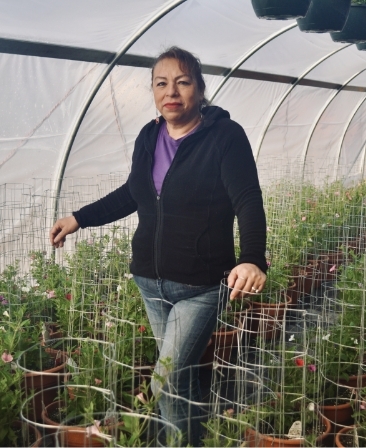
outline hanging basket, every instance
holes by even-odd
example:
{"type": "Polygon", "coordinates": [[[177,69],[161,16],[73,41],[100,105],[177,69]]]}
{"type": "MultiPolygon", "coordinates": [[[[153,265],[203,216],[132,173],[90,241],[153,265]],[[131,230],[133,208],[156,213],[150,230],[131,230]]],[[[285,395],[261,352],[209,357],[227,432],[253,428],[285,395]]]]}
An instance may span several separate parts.
{"type": "Polygon", "coordinates": [[[347,43],[355,43],[366,42],[366,5],[351,5],[348,16],[346,22],[342,31],[330,33],[332,40],[336,42],[347,43]]]}
{"type": "Polygon", "coordinates": [[[294,19],[305,16],[310,6],[311,0],[252,0],[252,5],[255,13],[258,18],[270,20],[283,20],[294,19]]]}
{"type": "Polygon", "coordinates": [[[311,32],[320,33],[341,31],[345,25],[349,12],[351,0],[312,0],[311,4],[305,17],[297,19],[297,22],[300,30],[304,32],[311,32]]]}
{"type": "Polygon", "coordinates": [[[366,42],[362,42],[364,43],[359,43],[356,45],[358,50],[361,51],[366,51],[366,42]]]}

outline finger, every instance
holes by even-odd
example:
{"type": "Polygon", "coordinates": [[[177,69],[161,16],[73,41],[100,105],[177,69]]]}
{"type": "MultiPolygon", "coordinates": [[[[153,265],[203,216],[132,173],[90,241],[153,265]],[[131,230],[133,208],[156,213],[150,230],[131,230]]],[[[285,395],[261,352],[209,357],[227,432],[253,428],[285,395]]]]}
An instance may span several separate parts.
{"type": "Polygon", "coordinates": [[[54,242],[59,243],[63,241],[65,239],[68,232],[67,232],[66,228],[62,228],[64,229],[60,229],[58,234],[57,235],[54,239],[54,242]]]}
{"type": "Polygon", "coordinates": [[[230,295],[230,300],[232,300],[238,297],[242,298],[248,295],[252,292],[251,289],[253,284],[251,280],[245,280],[239,277],[235,283],[235,284],[230,295]]]}
{"type": "Polygon", "coordinates": [[[235,270],[232,270],[229,275],[227,279],[227,283],[230,288],[232,288],[235,284],[236,281],[238,277],[237,272],[236,274],[235,270]]]}

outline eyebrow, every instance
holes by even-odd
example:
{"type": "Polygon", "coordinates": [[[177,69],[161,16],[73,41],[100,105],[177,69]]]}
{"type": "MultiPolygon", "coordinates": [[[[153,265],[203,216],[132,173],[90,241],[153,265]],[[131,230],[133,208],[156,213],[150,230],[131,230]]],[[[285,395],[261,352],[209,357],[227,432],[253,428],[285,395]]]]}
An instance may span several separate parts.
{"type": "MultiPolygon", "coordinates": [[[[193,78],[188,74],[182,74],[184,75],[180,75],[173,79],[176,80],[177,80],[184,77],[189,77],[191,79],[193,78]]],[[[157,76],[153,78],[155,79],[153,80],[160,79],[166,80],[167,78],[163,76],[157,76]]]]}

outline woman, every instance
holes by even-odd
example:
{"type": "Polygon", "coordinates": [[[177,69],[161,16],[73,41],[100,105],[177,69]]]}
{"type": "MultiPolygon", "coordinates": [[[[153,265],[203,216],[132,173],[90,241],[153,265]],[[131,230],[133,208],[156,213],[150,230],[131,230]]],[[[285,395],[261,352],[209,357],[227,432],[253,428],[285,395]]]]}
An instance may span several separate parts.
{"type": "Polygon", "coordinates": [[[168,380],[161,389],[157,383],[152,384],[155,393],[161,392],[159,405],[162,416],[178,426],[187,437],[185,442],[198,447],[200,434],[199,408],[188,403],[200,401],[197,367],[192,372],[189,366],[197,366],[215,327],[219,305],[219,285],[225,271],[231,271],[227,279],[231,300],[254,291],[259,292],[264,288],[267,267],[265,257],[266,224],[256,167],[248,140],[240,125],[231,120],[228,112],[218,107],[208,106],[200,63],[191,53],[173,46],[157,58],[152,69],[152,86],[156,107],[161,116],[144,126],[136,140],[130,176],[125,184],[105,197],[56,222],[50,233],[51,243],[57,248],[63,246],[66,235],[74,232],[80,227],[97,226],[112,222],[138,211],[139,223],[132,242],[132,262],[130,268],[143,297],[155,337],[162,341],[159,345],[160,355],[155,371],[168,380]],[[233,230],[234,215],[238,218],[240,237],[240,260],[235,260],[233,230]],[[171,390],[183,400],[168,399],[171,390]]]}

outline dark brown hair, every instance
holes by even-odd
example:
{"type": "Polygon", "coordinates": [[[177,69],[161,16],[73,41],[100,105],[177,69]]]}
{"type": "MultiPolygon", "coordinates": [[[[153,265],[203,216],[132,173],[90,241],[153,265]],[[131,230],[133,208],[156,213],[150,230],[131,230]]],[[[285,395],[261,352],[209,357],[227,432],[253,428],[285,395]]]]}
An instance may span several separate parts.
{"type": "Polygon", "coordinates": [[[179,65],[182,71],[184,71],[192,77],[196,81],[199,92],[202,94],[203,98],[200,104],[201,107],[208,106],[209,102],[205,97],[205,93],[206,85],[202,74],[201,61],[191,53],[185,50],[175,46],[172,46],[158,56],[155,60],[152,66],[151,72],[152,82],[153,84],[153,78],[154,70],[157,64],[161,61],[165,59],[175,59],[179,61],[179,65]]]}

